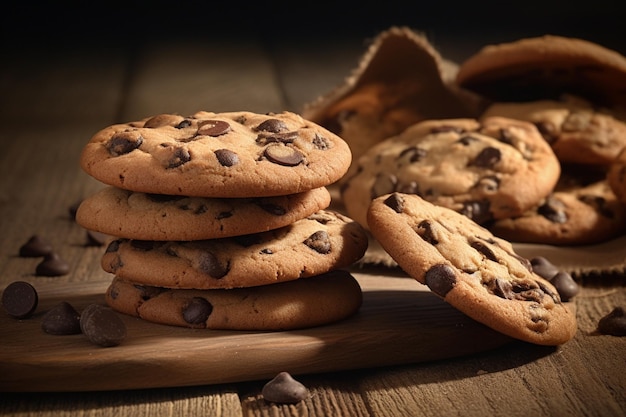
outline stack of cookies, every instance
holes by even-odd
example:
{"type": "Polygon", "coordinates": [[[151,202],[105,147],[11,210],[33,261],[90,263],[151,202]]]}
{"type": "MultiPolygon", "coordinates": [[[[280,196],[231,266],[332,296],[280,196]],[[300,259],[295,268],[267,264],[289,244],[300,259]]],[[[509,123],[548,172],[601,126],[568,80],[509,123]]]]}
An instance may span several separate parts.
{"type": "Polygon", "coordinates": [[[102,268],[115,276],[105,295],[106,303],[115,310],[157,323],[194,328],[249,330],[278,330],[302,328],[331,323],[355,313],[361,305],[362,295],[359,284],[344,268],[359,260],[365,253],[368,242],[366,232],[357,222],[329,208],[332,199],[327,188],[345,174],[351,162],[350,148],[340,137],[294,113],[260,114],[245,112],[216,113],[200,112],[188,117],[166,114],[131,123],[113,125],[98,132],[84,148],[80,162],[84,171],[107,186],[86,198],[77,209],[76,220],[81,226],[113,237],[102,258],[102,268]]]}

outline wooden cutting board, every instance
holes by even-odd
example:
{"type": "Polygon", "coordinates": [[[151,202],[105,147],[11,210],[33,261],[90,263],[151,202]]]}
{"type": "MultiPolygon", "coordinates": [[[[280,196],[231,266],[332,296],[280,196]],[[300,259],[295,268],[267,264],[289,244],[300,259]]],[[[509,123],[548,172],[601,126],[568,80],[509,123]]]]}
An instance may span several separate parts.
{"type": "Polygon", "coordinates": [[[38,311],[28,320],[16,320],[3,313],[0,317],[0,390],[9,392],[84,391],[186,386],[271,379],[280,371],[288,371],[293,375],[422,362],[461,356],[489,350],[507,344],[511,339],[467,317],[444,302],[415,280],[401,276],[385,276],[354,272],[364,292],[364,302],[358,314],[335,324],[297,331],[273,332],[258,332],[195,330],[154,324],[129,316],[123,316],[128,332],[127,339],[117,347],[104,348],[93,345],[82,335],[57,336],[44,333],[40,327],[43,314],[62,300],[69,302],[79,311],[91,303],[103,303],[103,294],[109,282],[78,283],[37,286],[40,298],[38,311]]]}

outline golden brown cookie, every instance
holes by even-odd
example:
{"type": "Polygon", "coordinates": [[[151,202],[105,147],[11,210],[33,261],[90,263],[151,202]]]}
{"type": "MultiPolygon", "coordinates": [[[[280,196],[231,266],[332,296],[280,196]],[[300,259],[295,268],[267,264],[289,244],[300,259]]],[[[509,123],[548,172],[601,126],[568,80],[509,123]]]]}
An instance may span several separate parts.
{"type": "Polygon", "coordinates": [[[364,255],[368,244],[367,235],[359,224],[337,212],[322,210],[287,226],[261,233],[218,239],[182,242],[170,241],[165,242],[119,239],[110,243],[101,260],[103,269],[120,277],[137,283],[162,287],[203,289],[249,287],[306,278],[351,265],[364,255]]]}
{"type": "Polygon", "coordinates": [[[607,179],[612,190],[624,207],[625,212],[626,210],[626,146],[618,155],[614,161],[612,162],[607,175],[607,179]]]}
{"type": "Polygon", "coordinates": [[[346,318],[356,313],[362,304],[362,292],[358,282],[346,271],[338,270],[307,279],[249,288],[203,290],[185,289],[171,289],[134,283],[115,277],[106,292],[105,300],[112,309],[122,313],[138,317],[150,322],[181,327],[232,330],[271,331],[299,329],[329,324],[346,318]]]}
{"type": "Polygon", "coordinates": [[[97,180],[116,187],[138,192],[188,196],[229,198],[273,196],[299,193],[334,183],[345,174],[351,162],[351,153],[347,144],[339,137],[320,126],[290,112],[259,114],[248,112],[213,113],[202,111],[187,117],[173,114],[162,114],[140,121],[110,126],[95,134],[84,148],[80,160],[83,169],[97,180]]]}
{"type": "Polygon", "coordinates": [[[512,337],[529,342],[544,345],[558,345],[566,342],[574,336],[577,326],[576,317],[561,301],[558,292],[553,285],[533,272],[530,262],[516,254],[509,242],[498,238],[465,216],[447,208],[434,205],[416,195],[394,193],[374,199],[368,211],[368,221],[372,232],[381,245],[410,276],[429,287],[431,291],[470,317],[494,329],[512,337]]]}
{"type": "Polygon", "coordinates": [[[193,197],[133,192],[115,187],[106,187],[82,201],[76,213],[76,221],[85,228],[118,237],[143,240],[180,241],[213,239],[261,232],[285,226],[328,207],[331,201],[330,192],[324,187],[316,188],[302,193],[280,196],[248,198],[215,198],[193,197]]]}

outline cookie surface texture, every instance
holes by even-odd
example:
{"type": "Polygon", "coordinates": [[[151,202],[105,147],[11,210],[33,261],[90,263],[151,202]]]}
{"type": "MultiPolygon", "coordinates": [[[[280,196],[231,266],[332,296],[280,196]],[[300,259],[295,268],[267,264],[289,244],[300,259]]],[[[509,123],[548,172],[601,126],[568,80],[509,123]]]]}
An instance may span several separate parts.
{"type": "Polygon", "coordinates": [[[517,255],[509,242],[495,237],[490,232],[464,216],[452,210],[432,204],[415,195],[394,193],[376,198],[369,207],[368,218],[371,230],[384,249],[389,253],[404,271],[453,306],[475,320],[514,338],[541,345],[558,345],[568,341],[575,335],[577,323],[575,316],[561,301],[557,291],[549,282],[533,273],[529,261],[517,255]]]}
{"type": "Polygon", "coordinates": [[[330,193],[324,186],[301,193],[282,196],[250,198],[210,198],[177,196],[134,192],[114,187],[106,187],[82,201],[76,214],[76,219],[79,224],[87,229],[122,238],[163,241],[168,240],[198,240],[220,238],[261,232],[285,226],[328,207],[331,200],[330,193]]]}
{"type": "Polygon", "coordinates": [[[188,117],[171,114],[164,114],[140,121],[109,126],[94,135],[84,148],[80,160],[83,170],[99,181],[116,187],[138,192],[207,197],[255,197],[294,194],[331,184],[343,176],[351,163],[351,151],[342,139],[323,128],[293,113],[259,114],[247,112],[214,113],[202,111],[188,117]]]}
{"type": "Polygon", "coordinates": [[[626,57],[615,51],[592,42],[581,39],[550,35],[521,39],[511,42],[487,45],[460,64],[456,79],[459,86],[496,101],[528,101],[542,99],[556,99],[563,93],[576,95],[603,106],[612,107],[626,107],[626,57]]]}
{"type": "Polygon", "coordinates": [[[338,270],[308,279],[256,287],[225,290],[215,290],[169,289],[132,283],[115,277],[106,292],[105,299],[110,307],[119,312],[138,317],[151,322],[182,327],[233,330],[283,330],[298,329],[328,324],[347,318],[358,311],[362,303],[362,292],[358,282],[347,271],[338,270]]]}
{"type": "Polygon", "coordinates": [[[102,257],[101,264],[104,270],[120,277],[137,283],[172,288],[203,289],[249,287],[306,278],[351,265],[364,255],[368,244],[367,236],[364,230],[357,222],[333,211],[323,210],[287,226],[261,233],[228,238],[185,242],[169,241],[163,242],[121,239],[114,240],[108,247],[102,257]]]}
{"type": "Polygon", "coordinates": [[[626,207],[626,146],[618,155],[618,156],[610,165],[607,175],[607,179],[612,190],[624,207],[626,207]]]}
{"type": "Polygon", "coordinates": [[[531,123],[509,119],[492,117],[480,123],[473,119],[429,120],[412,126],[399,135],[384,141],[372,148],[358,160],[356,165],[342,181],[341,196],[349,216],[367,227],[366,220],[367,207],[372,199],[391,192],[414,193],[435,204],[443,206],[464,214],[481,224],[489,220],[519,215],[535,206],[552,191],[560,176],[560,164],[550,147],[531,123]]]}
{"type": "Polygon", "coordinates": [[[498,220],[494,224],[489,226],[490,231],[495,235],[512,242],[547,244],[560,246],[590,244],[600,243],[624,234],[626,230],[626,211],[609,186],[607,181],[603,180],[593,184],[562,190],[558,190],[551,194],[541,205],[519,217],[498,220]]]}
{"type": "Polygon", "coordinates": [[[522,103],[508,103],[502,102],[494,103],[486,109],[481,118],[497,116],[522,120],[533,123],[551,146],[560,161],[570,163],[609,165],[626,145],[626,123],[618,119],[608,112],[597,109],[583,100],[569,99],[561,100],[541,100],[522,103]]]}

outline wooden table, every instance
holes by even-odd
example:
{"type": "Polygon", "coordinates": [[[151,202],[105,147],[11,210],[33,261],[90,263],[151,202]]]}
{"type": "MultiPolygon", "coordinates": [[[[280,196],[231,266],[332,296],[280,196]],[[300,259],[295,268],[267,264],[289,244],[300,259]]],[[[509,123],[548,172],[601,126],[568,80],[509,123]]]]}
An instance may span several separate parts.
{"type": "MultiPolygon", "coordinates": [[[[76,285],[110,279],[99,267],[99,250],[84,251],[82,233],[69,218],[68,210],[73,204],[102,186],[79,169],[78,158],[84,143],[99,129],[113,123],[134,120],[164,112],[190,114],[198,110],[224,111],[241,110],[260,112],[302,109],[302,105],[335,86],[353,69],[367,42],[361,35],[334,39],[275,42],[276,38],[235,38],[155,36],[129,42],[49,41],[42,39],[31,45],[7,42],[0,67],[0,232],[0,289],[15,280],[26,279],[39,284],[76,285]],[[47,238],[71,264],[71,273],[59,278],[33,277],[36,261],[17,257],[18,248],[35,232],[47,238]]],[[[266,403],[260,393],[266,379],[230,383],[141,389],[76,392],[7,392],[0,394],[0,414],[14,416],[111,416],[128,415],[165,416],[192,415],[231,416],[486,416],[626,416],[626,338],[598,335],[595,331],[599,319],[617,306],[626,306],[625,275],[581,277],[582,291],[575,300],[579,331],[573,340],[557,348],[514,342],[480,353],[436,361],[296,375],[311,390],[311,398],[292,406],[266,403]]],[[[433,39],[446,58],[462,60],[491,38],[448,36],[441,30],[433,39]]]]}

